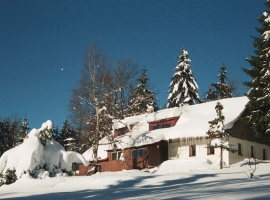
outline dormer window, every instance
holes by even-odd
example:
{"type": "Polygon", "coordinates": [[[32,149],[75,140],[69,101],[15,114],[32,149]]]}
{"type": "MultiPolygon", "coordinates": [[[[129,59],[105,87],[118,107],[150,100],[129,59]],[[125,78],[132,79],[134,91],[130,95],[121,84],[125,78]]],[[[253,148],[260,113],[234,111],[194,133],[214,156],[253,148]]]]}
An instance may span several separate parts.
{"type": "Polygon", "coordinates": [[[178,121],[179,117],[170,117],[172,118],[161,119],[163,120],[149,122],[149,131],[158,129],[163,128],[167,128],[175,126],[176,122],[178,121]]]}
{"type": "MultiPolygon", "coordinates": [[[[130,131],[128,128],[129,127],[122,127],[124,128],[115,129],[114,134],[114,136],[115,138],[119,136],[123,136],[124,135],[130,131]]],[[[131,127],[132,129],[132,126],[131,127]]]]}
{"type": "Polygon", "coordinates": [[[162,128],[167,128],[171,127],[171,124],[167,123],[169,124],[164,124],[163,123],[162,128]]]}
{"type": "Polygon", "coordinates": [[[126,129],[122,128],[118,130],[118,136],[124,135],[125,134],[125,130],[126,129]]]}

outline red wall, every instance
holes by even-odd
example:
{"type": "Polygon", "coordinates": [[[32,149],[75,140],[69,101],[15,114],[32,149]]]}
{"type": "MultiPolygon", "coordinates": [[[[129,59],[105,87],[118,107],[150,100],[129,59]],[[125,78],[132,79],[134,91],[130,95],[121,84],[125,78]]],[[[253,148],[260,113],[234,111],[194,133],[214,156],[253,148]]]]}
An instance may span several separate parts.
{"type": "Polygon", "coordinates": [[[149,131],[153,130],[154,125],[155,126],[158,126],[158,124],[161,128],[162,126],[162,125],[166,124],[170,124],[172,128],[174,125],[175,127],[176,122],[178,121],[179,117],[173,117],[171,118],[163,119],[159,121],[149,122],[149,131]]]}
{"type": "MultiPolygon", "coordinates": [[[[127,149],[123,151],[125,156],[125,160],[124,161],[118,160],[111,160],[111,154],[113,151],[108,151],[108,156],[109,160],[105,161],[100,161],[97,163],[101,165],[101,172],[110,171],[120,171],[124,169],[126,170],[135,169],[140,169],[148,168],[149,166],[153,167],[157,166],[163,162],[168,159],[168,147],[167,142],[163,141],[147,146],[135,148],[127,149]],[[136,149],[142,149],[140,148],[144,148],[146,152],[145,156],[132,159],[131,156],[131,150],[136,149]]],[[[80,169],[79,175],[87,175],[88,170],[92,168],[94,166],[88,166],[80,165],[79,171],[80,169]]]]}

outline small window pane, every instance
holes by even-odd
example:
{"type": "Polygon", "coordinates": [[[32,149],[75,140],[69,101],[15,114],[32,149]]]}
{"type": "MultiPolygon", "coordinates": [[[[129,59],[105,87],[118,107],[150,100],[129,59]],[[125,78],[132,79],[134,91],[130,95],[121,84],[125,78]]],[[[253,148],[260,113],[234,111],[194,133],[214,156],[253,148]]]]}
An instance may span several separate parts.
{"type": "Polygon", "coordinates": [[[208,155],[214,155],[214,149],[216,149],[212,146],[211,145],[208,149],[208,155]]]}
{"type": "Polygon", "coordinates": [[[119,160],[121,155],[121,151],[117,152],[117,160],[119,160]]]}
{"type": "Polygon", "coordinates": [[[112,160],[116,160],[117,153],[116,152],[112,152],[112,155],[111,153],[112,160]]]}
{"type": "Polygon", "coordinates": [[[138,156],[138,150],[136,149],[137,150],[132,150],[131,153],[132,158],[137,158],[138,156]]]}
{"type": "Polygon", "coordinates": [[[190,148],[190,156],[196,156],[196,145],[191,145],[190,148]]]}
{"type": "Polygon", "coordinates": [[[238,143],[238,155],[242,155],[242,147],[240,143],[238,143]]]}
{"type": "Polygon", "coordinates": [[[266,149],[263,149],[263,160],[267,160],[266,151],[266,149]]]}
{"type": "Polygon", "coordinates": [[[172,125],[168,124],[164,124],[163,123],[162,128],[168,128],[172,125]]]}
{"type": "Polygon", "coordinates": [[[145,155],[145,149],[139,149],[139,157],[144,157],[145,155]]]}
{"type": "Polygon", "coordinates": [[[251,146],[251,158],[254,158],[254,148],[255,147],[251,146]]]}
{"type": "Polygon", "coordinates": [[[125,129],[119,129],[118,132],[118,136],[124,135],[125,133],[125,129]]]}
{"type": "Polygon", "coordinates": [[[159,129],[160,127],[158,124],[157,126],[153,126],[153,130],[159,129]]]}

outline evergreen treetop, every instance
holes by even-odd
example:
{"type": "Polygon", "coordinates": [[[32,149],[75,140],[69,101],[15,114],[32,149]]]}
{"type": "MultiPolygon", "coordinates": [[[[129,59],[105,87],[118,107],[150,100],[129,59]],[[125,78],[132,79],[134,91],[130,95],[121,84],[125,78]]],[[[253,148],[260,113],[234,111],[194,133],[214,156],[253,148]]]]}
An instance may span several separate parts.
{"type": "Polygon", "coordinates": [[[211,84],[212,88],[209,89],[205,97],[205,99],[207,99],[211,101],[221,99],[227,98],[231,98],[232,96],[232,91],[233,89],[229,87],[227,83],[226,84],[227,77],[226,75],[227,73],[225,65],[225,63],[224,62],[222,66],[220,69],[218,77],[220,81],[221,82],[213,83],[211,84]]]}
{"type": "Polygon", "coordinates": [[[182,51],[182,55],[181,55],[176,58],[179,58],[178,64],[175,69],[176,71],[172,78],[172,81],[169,86],[169,92],[167,108],[175,107],[179,107],[183,105],[183,103],[195,104],[196,100],[198,102],[202,102],[198,94],[198,86],[194,77],[193,76],[192,71],[190,67],[190,63],[191,61],[188,57],[188,53],[183,47],[182,51]]]}
{"type": "Polygon", "coordinates": [[[141,114],[146,113],[148,108],[151,107],[153,107],[155,111],[157,109],[156,102],[155,93],[148,89],[148,83],[149,79],[147,74],[147,70],[145,69],[143,69],[140,77],[137,80],[141,83],[136,87],[135,87],[132,93],[131,92],[129,103],[127,109],[127,116],[132,116],[141,114]]]}

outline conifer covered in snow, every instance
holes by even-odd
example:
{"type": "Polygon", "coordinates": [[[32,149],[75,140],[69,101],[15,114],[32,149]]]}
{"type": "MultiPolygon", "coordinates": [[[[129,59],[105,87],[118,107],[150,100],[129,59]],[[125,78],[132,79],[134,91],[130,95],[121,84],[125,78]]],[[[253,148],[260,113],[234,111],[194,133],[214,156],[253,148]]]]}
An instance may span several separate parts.
{"type": "Polygon", "coordinates": [[[270,2],[268,1],[264,4],[267,6],[267,10],[263,14],[258,20],[261,26],[260,28],[256,28],[260,36],[258,37],[253,37],[253,44],[255,49],[254,51],[255,55],[246,58],[247,62],[251,65],[251,69],[242,68],[244,72],[250,76],[252,80],[243,84],[251,89],[245,94],[249,98],[249,102],[246,106],[250,114],[246,118],[247,123],[252,127],[255,132],[256,136],[269,135],[270,133],[270,61],[270,11],[270,2]]]}
{"type": "Polygon", "coordinates": [[[209,124],[209,129],[207,132],[207,134],[211,140],[211,143],[209,144],[209,148],[211,147],[220,148],[220,169],[224,168],[223,167],[223,150],[225,149],[230,150],[230,149],[226,143],[228,141],[229,135],[223,128],[224,128],[224,124],[225,118],[222,112],[223,108],[223,105],[219,102],[216,103],[215,109],[218,117],[213,120],[208,122],[209,124]]]}
{"type": "Polygon", "coordinates": [[[23,118],[23,121],[20,126],[20,130],[18,136],[18,140],[17,145],[23,142],[23,141],[26,137],[30,129],[28,125],[27,118],[23,118]]]}
{"type": "Polygon", "coordinates": [[[169,94],[168,99],[167,108],[178,107],[182,106],[183,103],[195,104],[197,100],[197,102],[202,102],[198,94],[198,86],[194,77],[193,76],[192,71],[190,67],[190,63],[191,61],[188,57],[188,53],[186,50],[182,49],[182,53],[183,54],[178,57],[179,59],[178,64],[175,69],[176,71],[172,78],[172,82],[170,83],[169,90],[169,94]]]}
{"type": "Polygon", "coordinates": [[[77,149],[76,146],[77,136],[76,132],[72,127],[68,121],[67,119],[66,119],[63,124],[62,128],[61,129],[61,133],[60,133],[58,142],[63,146],[64,146],[65,150],[70,151],[75,151],[77,149]]]}
{"type": "Polygon", "coordinates": [[[210,87],[207,92],[204,98],[205,99],[208,101],[213,101],[218,99],[218,95],[216,90],[214,88],[210,87]]]}
{"type": "Polygon", "coordinates": [[[231,98],[232,96],[232,90],[228,85],[226,82],[227,78],[226,74],[227,74],[226,68],[224,62],[222,66],[220,69],[220,73],[218,76],[220,81],[216,83],[211,84],[212,88],[209,89],[205,97],[205,99],[207,99],[211,101],[214,100],[222,99],[227,98],[231,98]]]}
{"type": "Polygon", "coordinates": [[[130,97],[129,104],[127,108],[127,116],[131,116],[138,115],[146,113],[148,108],[151,107],[155,108],[156,106],[156,102],[155,93],[148,89],[148,83],[149,79],[146,72],[148,71],[145,69],[143,69],[141,75],[138,79],[138,80],[140,83],[134,90],[131,94],[130,97]]]}

